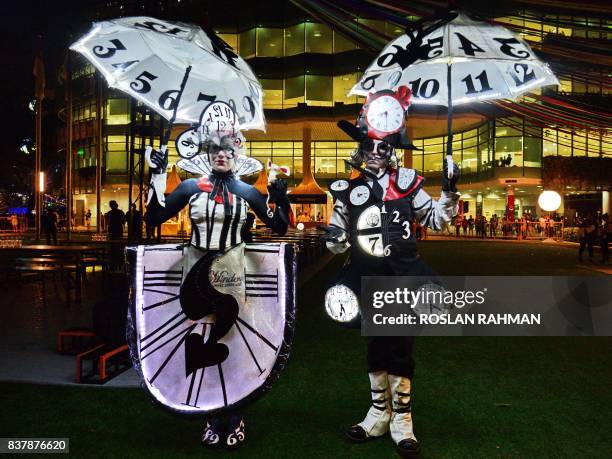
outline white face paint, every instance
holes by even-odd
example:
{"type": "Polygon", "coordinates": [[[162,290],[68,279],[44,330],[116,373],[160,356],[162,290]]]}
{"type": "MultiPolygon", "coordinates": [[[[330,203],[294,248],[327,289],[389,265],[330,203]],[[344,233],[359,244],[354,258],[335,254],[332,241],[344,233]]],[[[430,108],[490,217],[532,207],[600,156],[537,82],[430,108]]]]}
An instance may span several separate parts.
{"type": "Polygon", "coordinates": [[[219,152],[209,154],[210,160],[214,171],[223,173],[228,172],[233,169],[235,162],[235,158],[233,157],[224,150],[217,151],[219,152]]]}
{"type": "Polygon", "coordinates": [[[211,136],[209,140],[208,150],[209,160],[214,171],[223,173],[231,171],[235,165],[235,161],[241,142],[237,136],[231,135],[225,135],[220,138],[216,136],[211,136]]]}
{"type": "Polygon", "coordinates": [[[372,151],[362,151],[364,155],[366,169],[376,173],[385,168],[390,155],[391,147],[383,141],[379,140],[373,140],[372,144],[373,148],[372,151]]]}

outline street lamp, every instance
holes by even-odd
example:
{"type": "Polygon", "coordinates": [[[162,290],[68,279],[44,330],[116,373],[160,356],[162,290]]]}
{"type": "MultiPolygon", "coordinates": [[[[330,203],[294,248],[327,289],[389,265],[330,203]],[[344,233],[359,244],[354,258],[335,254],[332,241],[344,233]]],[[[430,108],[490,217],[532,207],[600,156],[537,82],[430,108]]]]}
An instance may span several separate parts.
{"type": "MultiPolygon", "coordinates": [[[[560,208],[561,202],[561,196],[557,192],[550,190],[544,190],[540,195],[538,199],[538,204],[542,210],[550,213],[555,211],[560,208]]],[[[552,243],[557,242],[552,238],[548,235],[548,229],[546,229],[547,234],[547,238],[542,242],[547,243],[552,243]]],[[[563,233],[563,224],[560,229],[563,233]]]]}
{"type": "Polygon", "coordinates": [[[45,174],[44,172],[40,172],[39,175],[39,181],[38,185],[39,191],[40,193],[44,193],[45,189],[45,174]]]}
{"type": "Polygon", "coordinates": [[[548,191],[543,191],[540,195],[538,199],[538,203],[541,209],[547,212],[554,212],[560,207],[561,203],[561,196],[557,192],[550,190],[546,190],[548,191]]]}

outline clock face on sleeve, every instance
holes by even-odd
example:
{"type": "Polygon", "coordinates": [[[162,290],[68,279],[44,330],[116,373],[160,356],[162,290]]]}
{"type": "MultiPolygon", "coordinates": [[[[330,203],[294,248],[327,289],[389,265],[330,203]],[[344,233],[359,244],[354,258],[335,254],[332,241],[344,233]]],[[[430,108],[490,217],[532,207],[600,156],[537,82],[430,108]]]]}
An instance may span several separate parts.
{"type": "Polygon", "coordinates": [[[370,102],[366,115],[366,121],[370,127],[381,133],[388,134],[398,131],[403,126],[404,114],[404,110],[399,101],[394,97],[390,95],[383,95],[370,102]]]}
{"type": "MultiPolygon", "coordinates": [[[[182,290],[188,275],[195,272],[197,263],[206,259],[200,250],[169,244],[137,247],[135,256],[134,309],[135,342],[131,343],[133,355],[137,355],[141,374],[145,386],[155,400],[171,410],[186,414],[203,414],[227,410],[237,403],[263,392],[283,367],[291,344],[295,306],[293,287],[292,246],[276,243],[264,244],[249,244],[236,255],[230,250],[224,256],[216,257],[199,278],[199,282],[207,282],[222,296],[229,297],[238,305],[236,314],[220,336],[215,335],[215,327],[220,327],[224,310],[206,311],[196,318],[184,308],[182,290]]],[[[198,304],[212,304],[203,297],[198,304]]],[[[216,308],[227,308],[221,302],[216,308]]]]}

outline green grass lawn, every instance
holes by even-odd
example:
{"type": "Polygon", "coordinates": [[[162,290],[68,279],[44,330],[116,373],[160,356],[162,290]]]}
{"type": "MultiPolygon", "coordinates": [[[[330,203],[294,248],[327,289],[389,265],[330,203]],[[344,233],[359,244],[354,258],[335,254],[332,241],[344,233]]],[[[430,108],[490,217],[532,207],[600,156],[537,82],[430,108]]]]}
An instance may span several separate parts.
{"type": "MultiPolygon", "coordinates": [[[[416,373],[413,392],[413,410],[416,434],[422,445],[423,457],[518,457],[612,457],[612,338],[560,338],[420,337],[416,344],[416,373]]],[[[299,290],[298,324],[292,356],[283,375],[271,392],[247,409],[247,443],[235,457],[396,457],[391,439],[386,437],[363,445],[351,445],[343,440],[344,429],[361,420],[369,404],[369,391],[365,365],[365,345],[358,331],[343,329],[325,318],[322,308],[323,291],[332,272],[338,270],[342,260],[337,258],[299,290]]],[[[71,453],[77,457],[137,457],[160,458],[197,456],[222,457],[224,450],[211,452],[198,446],[202,421],[179,418],[153,405],[143,390],[74,388],[1,383],[0,388],[1,415],[0,436],[71,437],[71,453]]],[[[441,274],[586,274],[576,268],[575,251],[539,245],[437,242],[420,244],[425,258],[441,274]]]]}

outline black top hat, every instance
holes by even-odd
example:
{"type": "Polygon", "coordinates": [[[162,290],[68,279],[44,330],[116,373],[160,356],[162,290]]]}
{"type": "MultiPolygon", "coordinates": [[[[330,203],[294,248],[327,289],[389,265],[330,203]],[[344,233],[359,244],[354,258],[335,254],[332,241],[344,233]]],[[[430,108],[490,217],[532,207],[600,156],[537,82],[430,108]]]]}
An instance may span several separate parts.
{"type": "MultiPolygon", "coordinates": [[[[419,150],[410,140],[407,135],[405,127],[399,131],[388,135],[383,138],[375,138],[375,140],[381,140],[396,148],[412,150],[419,150]]],[[[367,128],[363,123],[359,123],[360,126],[353,124],[346,120],[340,120],[336,125],[354,140],[360,142],[368,138],[367,128]]]]}

